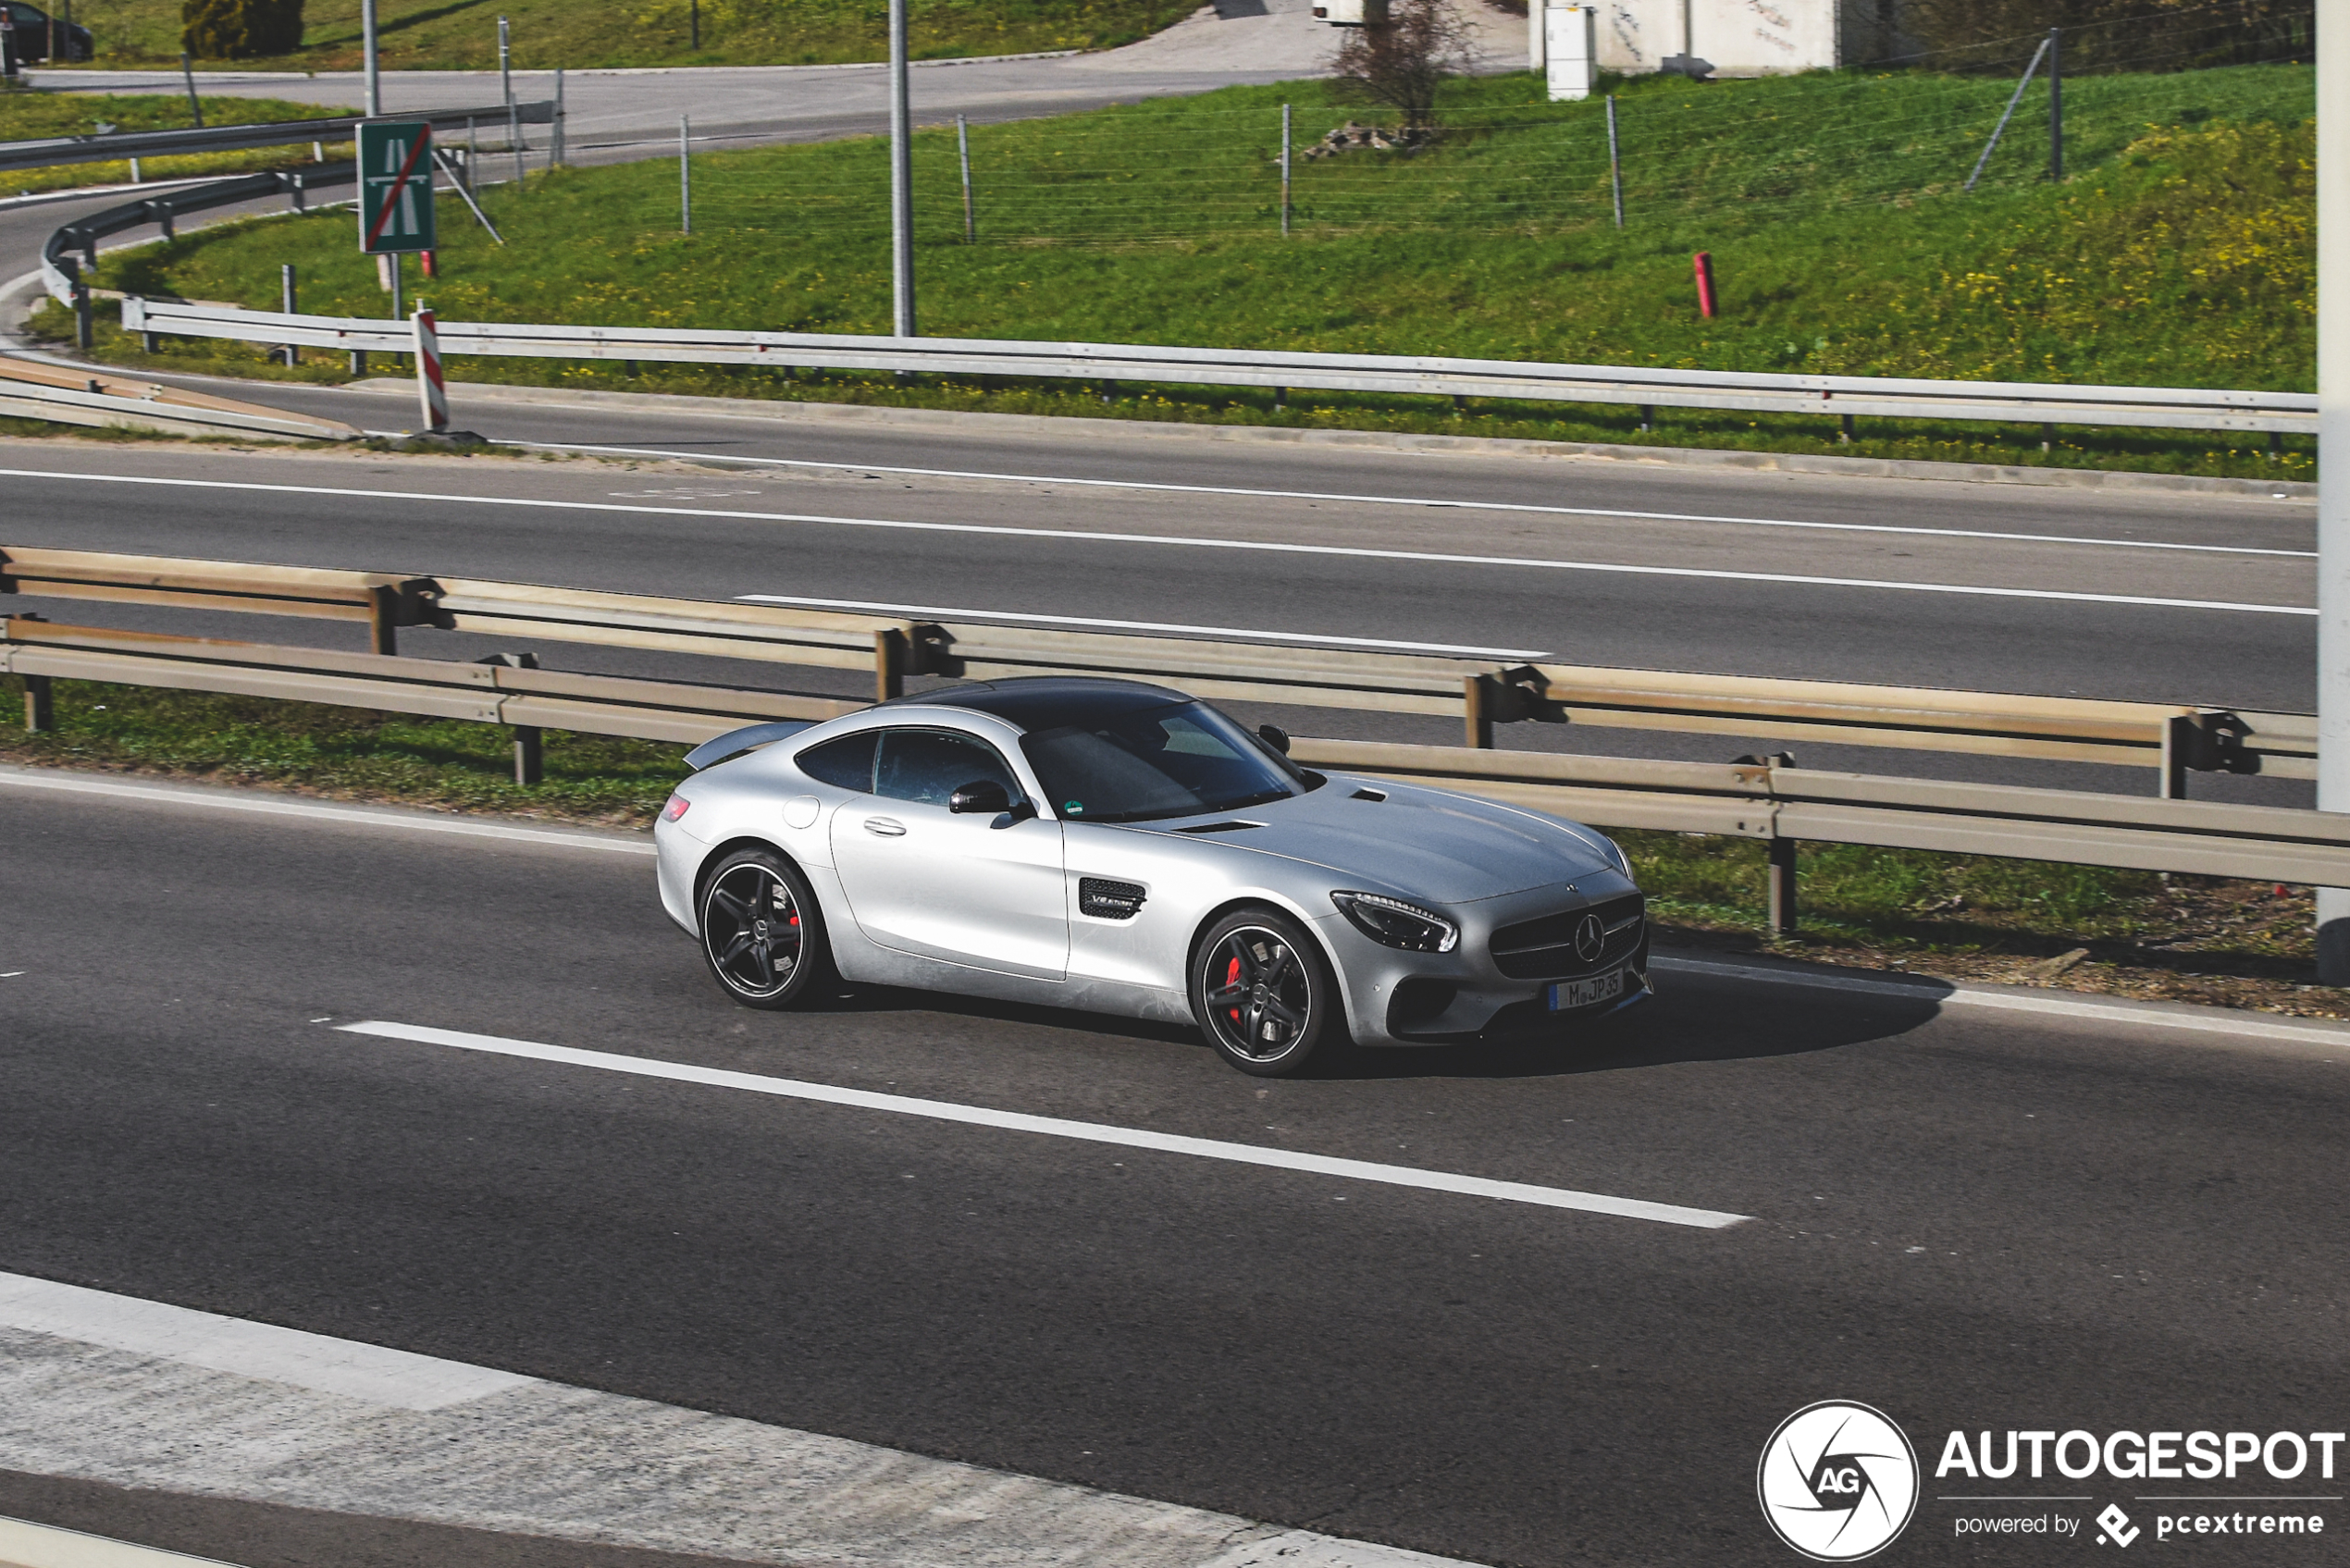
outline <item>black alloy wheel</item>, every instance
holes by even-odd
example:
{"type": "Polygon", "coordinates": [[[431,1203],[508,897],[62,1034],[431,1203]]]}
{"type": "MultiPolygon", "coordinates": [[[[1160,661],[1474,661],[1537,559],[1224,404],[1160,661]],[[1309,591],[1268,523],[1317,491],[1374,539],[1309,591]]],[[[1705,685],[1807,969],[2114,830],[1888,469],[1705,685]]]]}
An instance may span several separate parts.
{"type": "Polygon", "coordinates": [[[1316,941],[1287,917],[1268,909],[1248,909],[1228,916],[1208,932],[1193,967],[1192,995],[1194,1012],[1210,1042],[1230,1064],[1253,1076],[1283,1076],[1301,1070],[1330,1031],[1338,1006],[1335,979],[1316,941]]]}
{"type": "Polygon", "coordinates": [[[818,902],[796,867],[770,851],[750,849],[730,855],[706,878],[699,906],[703,954],[712,975],[739,1004],[764,1009],[792,1008],[823,990],[834,972],[818,902]]]}

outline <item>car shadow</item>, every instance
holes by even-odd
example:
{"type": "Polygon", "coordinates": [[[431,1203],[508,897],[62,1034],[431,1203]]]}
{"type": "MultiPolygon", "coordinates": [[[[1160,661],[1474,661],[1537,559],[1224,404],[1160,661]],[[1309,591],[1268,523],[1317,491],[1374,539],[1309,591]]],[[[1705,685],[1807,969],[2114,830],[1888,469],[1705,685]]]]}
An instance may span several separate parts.
{"type": "MultiPolygon", "coordinates": [[[[1940,1016],[1940,999],[1956,988],[1923,979],[1900,983],[1904,995],[1760,984],[1731,978],[1666,976],[1662,994],[1611,1017],[1536,1039],[1409,1047],[1346,1045],[1318,1053],[1301,1078],[1322,1080],[1540,1078],[1811,1054],[1899,1037],[1940,1016]],[[1759,990],[1778,1005],[1757,1006],[1759,990]]],[[[1192,1026],[931,992],[859,985],[808,1010],[835,1016],[929,1012],[1208,1050],[1208,1045],[1192,1026]]]]}

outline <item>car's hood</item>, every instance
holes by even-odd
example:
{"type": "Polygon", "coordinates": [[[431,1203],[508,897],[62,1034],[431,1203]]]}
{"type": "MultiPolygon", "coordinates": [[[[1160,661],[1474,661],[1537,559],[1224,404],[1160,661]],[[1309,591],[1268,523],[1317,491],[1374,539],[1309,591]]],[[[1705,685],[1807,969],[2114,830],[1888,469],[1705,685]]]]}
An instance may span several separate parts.
{"type": "Polygon", "coordinates": [[[1278,855],[1324,867],[1339,876],[1428,899],[1458,904],[1523,891],[1613,868],[1594,846],[1561,823],[1540,815],[1456,793],[1377,780],[1330,776],[1326,785],[1303,796],[1179,823],[1152,824],[1169,833],[1225,821],[1262,825],[1192,836],[1238,849],[1278,855]],[[1358,789],[1386,796],[1379,802],[1357,797],[1358,789]]]}

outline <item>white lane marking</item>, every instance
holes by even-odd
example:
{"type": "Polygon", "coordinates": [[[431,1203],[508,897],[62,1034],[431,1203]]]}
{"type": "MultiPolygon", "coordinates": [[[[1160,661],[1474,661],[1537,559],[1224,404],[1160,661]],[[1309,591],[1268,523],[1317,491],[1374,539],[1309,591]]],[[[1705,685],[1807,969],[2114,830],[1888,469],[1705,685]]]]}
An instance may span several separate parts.
{"type": "Polygon", "coordinates": [[[537,1382],[528,1377],[19,1275],[0,1273],[0,1325],[410,1411],[432,1411],[537,1382]]]}
{"type": "Polygon", "coordinates": [[[8,971],[0,974],[0,979],[20,977],[30,971],[8,971]]]}
{"type": "Polygon", "coordinates": [[[1735,1226],[1752,1216],[1554,1188],[987,1108],[665,1061],[389,1021],[370,1020],[335,1026],[342,1031],[935,1119],[1387,1184],[1709,1228],[1735,1226]]]}
{"type": "Polygon", "coordinates": [[[1234,550],[1472,566],[1882,590],[2188,610],[2203,610],[2316,617],[2317,608],[2231,601],[1679,567],[1591,562],[1224,538],[879,519],[742,510],[647,506],[507,497],[29,470],[0,469],[0,477],[43,478],[104,483],[612,513],[803,524],[859,528],[1234,550]]]}
{"type": "Polygon", "coordinates": [[[1964,1006],[2079,1019],[2095,1021],[2223,1033],[2350,1048],[2350,1029],[2322,1021],[2270,1021],[2214,1009],[2206,1017],[2054,996],[2027,995],[1957,987],[1944,994],[1922,985],[1834,975],[1817,975],[1659,956],[1651,960],[1663,969],[1751,982],[1815,988],[1948,1006],[1964,1006]]]}
{"type": "Polygon", "coordinates": [[[1545,651],[1365,638],[1214,626],[1039,614],[1030,612],[895,604],[886,602],[763,594],[737,595],[740,601],[939,617],[971,617],[1039,623],[1264,639],[1282,642],[1525,660],[1548,658],[1545,651]]]}
{"type": "Polygon", "coordinates": [[[1934,537],[2131,549],[2316,559],[2317,551],[2218,544],[2198,544],[1998,531],[1657,512],[1436,498],[1421,498],[1089,478],[746,456],[570,443],[501,441],[493,444],[526,449],[815,469],[1174,493],[1326,501],[1419,508],[1472,510],[1583,518],[1701,523],[1771,528],[1934,537]]]}
{"type": "Polygon", "coordinates": [[[0,1518],[0,1562],[23,1568],[238,1568],[220,1560],[193,1556],[14,1518],[0,1518]]]}
{"type": "Polygon", "coordinates": [[[128,784],[104,779],[31,773],[0,768],[0,785],[89,794],[170,805],[299,818],[370,827],[427,832],[527,843],[549,847],[581,848],[649,856],[656,854],[653,844],[618,837],[513,826],[453,817],[444,819],[342,808],[296,799],[237,796],[193,790],[128,784]]]}

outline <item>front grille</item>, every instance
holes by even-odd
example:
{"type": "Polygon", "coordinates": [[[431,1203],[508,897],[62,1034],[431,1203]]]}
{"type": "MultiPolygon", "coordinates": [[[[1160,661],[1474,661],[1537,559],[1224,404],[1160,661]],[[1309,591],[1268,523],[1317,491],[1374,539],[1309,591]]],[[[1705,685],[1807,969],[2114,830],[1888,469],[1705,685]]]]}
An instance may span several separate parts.
{"type": "Polygon", "coordinates": [[[1513,979],[1559,979],[1605,970],[1623,962],[1638,949],[1644,934],[1644,896],[1636,892],[1589,906],[1542,917],[1497,929],[1489,947],[1499,971],[1513,979]],[[1589,914],[1599,917],[1605,934],[1598,958],[1587,960],[1577,955],[1574,933],[1589,914]]]}

